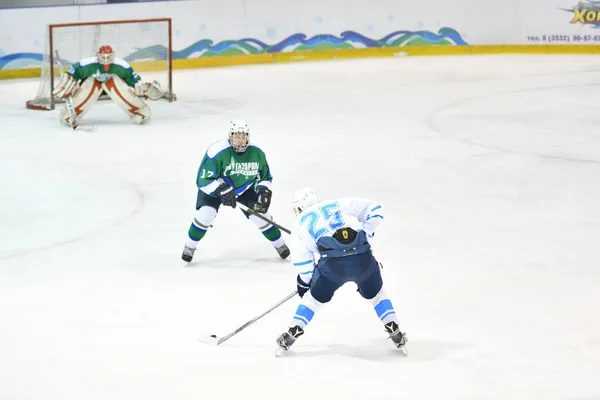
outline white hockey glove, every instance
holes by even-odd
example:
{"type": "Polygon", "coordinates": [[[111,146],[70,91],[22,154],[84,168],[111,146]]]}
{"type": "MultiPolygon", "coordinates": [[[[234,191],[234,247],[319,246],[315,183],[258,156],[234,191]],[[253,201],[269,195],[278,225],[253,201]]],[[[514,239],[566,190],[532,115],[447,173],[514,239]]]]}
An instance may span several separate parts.
{"type": "Polygon", "coordinates": [[[164,93],[160,86],[160,85],[156,80],[151,83],[147,82],[140,82],[136,83],[134,88],[136,95],[142,97],[147,98],[154,101],[159,100],[164,97],[164,93]]]}
{"type": "Polygon", "coordinates": [[[67,98],[71,96],[74,96],[79,89],[79,85],[78,81],[73,78],[70,74],[64,73],[61,77],[55,88],[52,93],[55,97],[62,98],[67,98]]]}

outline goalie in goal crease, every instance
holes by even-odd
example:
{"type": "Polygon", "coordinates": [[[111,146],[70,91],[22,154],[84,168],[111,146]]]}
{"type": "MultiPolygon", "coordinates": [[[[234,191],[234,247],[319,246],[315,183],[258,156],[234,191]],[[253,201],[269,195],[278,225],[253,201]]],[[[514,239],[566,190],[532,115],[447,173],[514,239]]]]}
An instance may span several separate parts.
{"type": "MultiPolygon", "coordinates": [[[[137,124],[141,124],[147,121],[151,116],[151,110],[141,97],[158,100],[165,95],[157,82],[150,83],[146,82],[141,82],[141,78],[126,61],[114,57],[113,49],[109,46],[102,46],[95,57],[87,58],[71,65],[68,71],[62,75],[53,92],[54,96],[64,99],[71,97],[76,118],[78,122],[94,105],[101,94],[105,93],[126,112],[132,121],[137,124]]],[[[70,127],[71,123],[67,104],[59,114],[59,119],[70,127]]]]}

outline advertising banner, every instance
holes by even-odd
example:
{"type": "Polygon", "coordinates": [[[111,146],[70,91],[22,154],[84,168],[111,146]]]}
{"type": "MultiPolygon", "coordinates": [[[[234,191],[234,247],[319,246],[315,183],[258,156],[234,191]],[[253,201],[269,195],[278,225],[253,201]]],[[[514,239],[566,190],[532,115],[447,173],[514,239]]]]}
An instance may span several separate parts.
{"type": "MultiPolygon", "coordinates": [[[[571,0],[507,0],[500,2],[473,0],[432,0],[425,2],[402,0],[302,0],[221,0],[217,1],[174,1],[0,10],[0,70],[39,67],[46,49],[48,24],[150,18],[173,18],[172,55],[175,60],[328,50],[366,49],[498,45],[600,44],[600,0],[575,3],[571,0]]],[[[167,53],[163,43],[152,43],[151,36],[139,41],[126,40],[107,43],[119,51],[117,56],[131,62],[147,56],[164,58],[167,53]]],[[[145,27],[141,24],[138,37],[143,37],[145,27]]]]}
{"type": "Polygon", "coordinates": [[[527,44],[560,44],[569,45],[600,44],[600,1],[552,0],[529,0],[520,2],[519,9],[521,17],[522,33],[520,43],[527,44]]]}

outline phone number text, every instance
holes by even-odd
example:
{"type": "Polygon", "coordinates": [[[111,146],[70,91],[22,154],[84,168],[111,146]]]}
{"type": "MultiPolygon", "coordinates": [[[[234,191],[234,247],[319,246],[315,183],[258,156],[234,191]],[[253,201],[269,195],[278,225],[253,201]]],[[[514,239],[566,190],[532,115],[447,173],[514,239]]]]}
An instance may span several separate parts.
{"type": "Polygon", "coordinates": [[[551,34],[549,35],[527,36],[527,42],[538,43],[536,42],[543,43],[593,43],[595,42],[600,43],[600,35],[557,35],[551,34]]]}

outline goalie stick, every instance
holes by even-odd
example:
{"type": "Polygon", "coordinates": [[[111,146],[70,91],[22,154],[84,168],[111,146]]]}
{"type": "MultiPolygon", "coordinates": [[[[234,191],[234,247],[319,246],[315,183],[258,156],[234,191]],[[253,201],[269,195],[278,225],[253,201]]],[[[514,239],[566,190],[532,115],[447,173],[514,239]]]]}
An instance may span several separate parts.
{"type": "Polygon", "coordinates": [[[243,204],[238,202],[239,207],[243,210],[251,214],[255,215],[259,218],[275,226],[281,230],[291,235],[291,231],[280,225],[271,220],[263,215],[259,213],[255,210],[251,208],[246,206],[243,204]]]}
{"type": "MultiPolygon", "coordinates": [[[[70,125],[74,130],[89,131],[93,131],[97,129],[97,125],[83,126],[77,124],[76,118],[76,114],[74,108],[72,99],[72,95],[69,95],[66,99],[66,105],[69,116],[70,125]]],[[[58,49],[55,52],[57,63],[62,74],[64,74],[63,68],[60,59],[58,49]]]]}
{"type": "Polygon", "coordinates": [[[297,291],[294,291],[281,300],[266,311],[250,320],[232,332],[222,337],[217,337],[217,335],[213,334],[210,335],[206,334],[201,335],[199,341],[206,344],[218,346],[224,342],[237,334],[263,317],[289,300],[294,297],[297,293],[297,291]]]}

